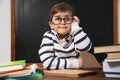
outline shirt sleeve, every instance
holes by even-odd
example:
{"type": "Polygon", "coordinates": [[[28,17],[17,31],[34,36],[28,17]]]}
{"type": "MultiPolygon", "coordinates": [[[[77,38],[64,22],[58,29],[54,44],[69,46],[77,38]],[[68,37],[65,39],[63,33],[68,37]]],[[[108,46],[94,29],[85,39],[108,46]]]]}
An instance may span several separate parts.
{"type": "Polygon", "coordinates": [[[92,43],[90,39],[87,35],[83,30],[82,27],[81,28],[77,22],[74,22],[72,25],[73,32],[71,34],[73,35],[74,39],[75,47],[76,51],[80,52],[84,52],[85,50],[85,52],[90,50],[92,46],[92,43]]]}

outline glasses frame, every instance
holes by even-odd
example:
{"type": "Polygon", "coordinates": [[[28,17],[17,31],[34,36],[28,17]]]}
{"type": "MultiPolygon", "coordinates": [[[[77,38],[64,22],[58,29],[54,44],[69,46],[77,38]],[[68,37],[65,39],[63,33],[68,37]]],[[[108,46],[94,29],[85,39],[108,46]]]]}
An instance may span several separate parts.
{"type": "Polygon", "coordinates": [[[66,24],[71,24],[72,23],[74,19],[73,16],[71,16],[72,18],[70,23],[66,23],[65,18],[66,17],[62,18],[58,16],[53,16],[51,20],[51,21],[54,25],[58,25],[62,22],[62,19],[65,23],[66,24]],[[53,19],[53,17],[59,17],[61,20],[58,24],[56,24],[52,21],[53,19]]]}

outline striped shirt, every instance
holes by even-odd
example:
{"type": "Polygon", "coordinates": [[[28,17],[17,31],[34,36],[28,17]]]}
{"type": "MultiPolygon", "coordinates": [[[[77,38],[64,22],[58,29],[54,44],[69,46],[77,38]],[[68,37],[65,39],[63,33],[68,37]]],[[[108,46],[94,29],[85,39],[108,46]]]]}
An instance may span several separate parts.
{"type": "Polygon", "coordinates": [[[92,45],[92,43],[86,34],[83,30],[82,28],[77,25],[78,26],[76,30],[73,32],[68,34],[65,38],[61,39],[59,37],[55,31],[53,30],[45,32],[45,34],[43,36],[42,42],[40,47],[39,52],[40,59],[43,64],[43,67],[46,69],[59,69],[74,68],[79,68],[80,66],[78,61],[77,60],[77,59],[79,56],[81,52],[85,52],[90,50],[92,45]]]}

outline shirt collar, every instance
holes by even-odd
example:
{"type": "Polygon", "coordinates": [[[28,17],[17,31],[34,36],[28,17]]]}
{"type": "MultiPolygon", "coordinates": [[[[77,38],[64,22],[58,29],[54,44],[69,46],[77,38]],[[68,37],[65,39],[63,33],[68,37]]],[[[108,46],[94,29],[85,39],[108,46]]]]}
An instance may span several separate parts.
{"type": "MultiPolygon", "coordinates": [[[[60,38],[57,33],[53,30],[51,30],[55,36],[56,36],[59,41],[60,39],[60,38]]],[[[65,39],[70,39],[72,37],[70,33],[63,39],[67,40],[65,39]]]]}

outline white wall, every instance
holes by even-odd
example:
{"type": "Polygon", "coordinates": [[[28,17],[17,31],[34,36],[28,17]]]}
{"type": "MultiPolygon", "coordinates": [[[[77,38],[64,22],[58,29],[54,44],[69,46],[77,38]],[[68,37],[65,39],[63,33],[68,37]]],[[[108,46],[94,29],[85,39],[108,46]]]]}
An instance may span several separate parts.
{"type": "Polygon", "coordinates": [[[7,62],[11,60],[11,44],[10,46],[11,42],[10,44],[11,40],[11,33],[10,35],[11,31],[10,33],[11,29],[11,25],[10,14],[11,16],[10,11],[10,0],[0,0],[0,63],[3,62],[7,62]]]}
{"type": "MultiPolygon", "coordinates": [[[[11,16],[10,12],[11,14],[10,9],[10,0],[0,0],[0,62],[6,62],[11,60],[11,20],[10,17],[11,16]]],[[[120,0],[118,0],[118,31],[119,45],[120,43],[120,0]]]]}

